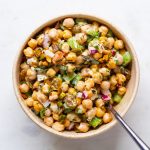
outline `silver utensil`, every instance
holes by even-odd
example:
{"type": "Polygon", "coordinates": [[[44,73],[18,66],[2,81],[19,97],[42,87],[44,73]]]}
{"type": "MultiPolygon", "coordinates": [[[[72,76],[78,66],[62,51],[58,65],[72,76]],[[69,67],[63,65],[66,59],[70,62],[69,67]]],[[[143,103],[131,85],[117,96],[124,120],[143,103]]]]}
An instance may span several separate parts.
{"type": "Polygon", "coordinates": [[[150,150],[150,147],[149,149],[148,145],[146,145],[144,141],[131,129],[123,119],[115,110],[110,104],[109,109],[115,117],[120,123],[122,126],[128,133],[139,147],[141,150],[150,150]]]}

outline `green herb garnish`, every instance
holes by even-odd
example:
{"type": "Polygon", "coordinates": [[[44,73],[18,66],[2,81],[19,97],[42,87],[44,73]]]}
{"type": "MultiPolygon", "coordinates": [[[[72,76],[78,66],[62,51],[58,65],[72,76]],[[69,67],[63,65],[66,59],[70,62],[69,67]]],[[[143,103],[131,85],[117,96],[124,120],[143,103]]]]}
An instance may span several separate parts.
{"type": "Polygon", "coordinates": [[[67,42],[68,42],[69,46],[75,51],[79,51],[83,50],[84,47],[77,42],[75,38],[76,37],[73,37],[69,38],[67,42]]]}
{"type": "Polygon", "coordinates": [[[44,113],[45,115],[46,108],[42,108],[40,112],[40,117],[43,118],[44,118],[44,113]]]}
{"type": "Polygon", "coordinates": [[[126,66],[131,62],[132,59],[131,56],[129,52],[125,52],[125,54],[123,56],[123,64],[121,65],[126,66]]]}
{"type": "Polygon", "coordinates": [[[113,97],[113,101],[117,103],[121,103],[120,102],[122,99],[122,97],[116,93],[113,97]]]}
{"type": "Polygon", "coordinates": [[[73,74],[71,74],[63,75],[63,78],[67,83],[71,83],[69,82],[72,81],[76,75],[74,72],[73,74]]]}
{"type": "Polygon", "coordinates": [[[72,84],[75,85],[79,82],[78,81],[82,79],[81,75],[77,74],[72,81],[72,84]]]}
{"type": "Polygon", "coordinates": [[[100,125],[102,124],[102,119],[97,117],[95,117],[89,122],[90,126],[93,126],[91,127],[95,128],[100,125]]]}

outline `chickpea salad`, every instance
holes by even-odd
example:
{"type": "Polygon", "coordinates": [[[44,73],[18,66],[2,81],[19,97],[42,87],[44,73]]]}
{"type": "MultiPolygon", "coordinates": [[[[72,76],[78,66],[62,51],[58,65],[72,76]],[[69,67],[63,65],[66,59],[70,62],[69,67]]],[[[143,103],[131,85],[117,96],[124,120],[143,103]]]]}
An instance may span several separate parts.
{"type": "Polygon", "coordinates": [[[22,61],[20,65],[19,80],[20,81],[19,88],[25,103],[35,114],[43,120],[43,123],[57,131],[72,130],[76,132],[88,132],[88,131],[99,127],[112,121],[112,115],[107,108],[109,104],[115,105],[119,104],[127,90],[127,84],[131,75],[131,55],[126,49],[123,41],[114,35],[111,29],[104,25],[94,21],[80,18],[66,18],[45,28],[29,40],[23,51],[22,61]]]}

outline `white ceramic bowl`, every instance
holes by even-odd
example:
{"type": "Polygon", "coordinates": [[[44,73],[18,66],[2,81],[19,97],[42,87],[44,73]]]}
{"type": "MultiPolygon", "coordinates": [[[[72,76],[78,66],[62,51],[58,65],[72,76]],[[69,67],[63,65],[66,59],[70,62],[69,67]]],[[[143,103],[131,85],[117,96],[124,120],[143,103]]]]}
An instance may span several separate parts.
{"type": "Polygon", "coordinates": [[[126,49],[131,53],[132,57],[131,78],[127,86],[128,87],[127,92],[123,98],[121,102],[115,108],[120,115],[123,116],[125,115],[132,103],[135,97],[137,91],[139,80],[139,69],[137,57],[135,53],[135,51],[130,42],[124,34],[116,27],[111,23],[108,22],[101,18],[84,14],[68,14],[63,16],[62,16],[52,19],[40,26],[31,33],[24,43],[23,43],[16,56],[13,68],[13,83],[16,96],[20,105],[25,112],[31,119],[33,121],[37,124],[42,128],[49,132],[59,136],[70,138],[82,138],[91,137],[95,135],[99,135],[104,132],[109,130],[111,128],[116,124],[116,120],[114,119],[109,123],[101,126],[97,129],[88,131],[87,133],[77,133],[73,131],[67,131],[59,132],[45,125],[42,120],[37,117],[24,103],[20,92],[18,87],[19,85],[19,67],[21,60],[23,52],[23,50],[27,43],[29,39],[39,32],[42,29],[47,26],[49,26],[58,21],[68,17],[79,18],[83,18],[96,21],[107,26],[113,31],[116,36],[124,41],[126,49]]]}

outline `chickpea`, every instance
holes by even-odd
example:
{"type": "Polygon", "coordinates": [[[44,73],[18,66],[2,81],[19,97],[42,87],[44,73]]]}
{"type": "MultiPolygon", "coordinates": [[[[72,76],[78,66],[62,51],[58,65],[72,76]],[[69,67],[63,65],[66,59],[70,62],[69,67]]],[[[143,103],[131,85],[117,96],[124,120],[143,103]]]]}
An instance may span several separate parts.
{"type": "Polygon", "coordinates": [[[86,123],[81,122],[79,126],[75,127],[81,132],[87,132],[89,129],[89,125],[90,124],[86,123]]]}
{"type": "Polygon", "coordinates": [[[116,76],[118,84],[123,84],[126,80],[126,79],[125,75],[121,74],[122,73],[117,73],[116,76]]]}
{"type": "Polygon", "coordinates": [[[33,49],[29,47],[25,48],[27,49],[23,49],[25,50],[23,51],[25,56],[30,58],[33,57],[34,53],[33,49]]]}
{"type": "Polygon", "coordinates": [[[37,95],[37,100],[42,103],[46,102],[48,98],[47,97],[46,95],[39,91],[35,94],[37,94],[36,97],[37,95]]]}
{"type": "Polygon", "coordinates": [[[40,46],[42,46],[44,39],[44,34],[40,34],[37,39],[37,44],[40,46]]]}
{"type": "Polygon", "coordinates": [[[84,50],[86,51],[83,51],[82,55],[85,56],[89,56],[90,55],[89,50],[84,50]]]}
{"type": "Polygon", "coordinates": [[[77,53],[71,52],[67,54],[69,55],[66,56],[66,60],[72,62],[76,62],[77,57],[76,54],[77,53]]]}
{"type": "Polygon", "coordinates": [[[83,68],[81,71],[81,76],[83,77],[87,77],[92,75],[92,70],[88,68],[83,68]]]}
{"type": "Polygon", "coordinates": [[[70,126],[70,121],[67,119],[64,120],[64,125],[66,128],[70,126]]]}
{"type": "Polygon", "coordinates": [[[75,36],[76,39],[79,44],[84,44],[87,40],[87,35],[84,33],[77,33],[75,36]]]}
{"type": "Polygon", "coordinates": [[[103,77],[102,76],[100,72],[95,72],[92,76],[95,83],[100,84],[102,80],[103,77]]]}
{"type": "Polygon", "coordinates": [[[59,122],[54,122],[52,126],[53,129],[60,132],[61,130],[62,132],[65,128],[65,126],[59,122]]]}
{"type": "Polygon", "coordinates": [[[35,101],[31,98],[33,97],[30,97],[26,99],[26,103],[28,107],[32,107],[33,105],[33,101],[35,101]]]}
{"type": "Polygon", "coordinates": [[[66,67],[67,65],[67,72],[69,73],[73,73],[75,69],[75,65],[71,64],[67,64],[66,67]]]}
{"type": "Polygon", "coordinates": [[[35,49],[37,46],[37,41],[35,39],[31,39],[28,43],[28,46],[32,48],[33,49],[35,49]]]}
{"type": "Polygon", "coordinates": [[[66,42],[62,44],[62,48],[61,48],[64,53],[68,53],[70,49],[69,44],[66,42]]]}
{"type": "Polygon", "coordinates": [[[52,117],[53,117],[54,120],[58,121],[59,119],[59,115],[57,113],[53,113],[52,117]]]}
{"type": "Polygon", "coordinates": [[[101,54],[97,52],[97,53],[94,54],[93,57],[94,58],[97,60],[99,60],[102,56],[102,54],[101,54]]]}
{"type": "Polygon", "coordinates": [[[73,113],[68,113],[67,115],[67,119],[70,121],[76,122],[80,122],[81,120],[78,115],[72,112],[73,113]]]}
{"type": "Polygon", "coordinates": [[[44,83],[49,85],[50,87],[51,85],[51,81],[48,79],[47,78],[44,82],[44,83]]]}
{"type": "Polygon", "coordinates": [[[101,34],[101,36],[106,36],[108,32],[108,28],[107,27],[102,25],[102,26],[99,27],[99,31],[101,34]]]}
{"type": "Polygon", "coordinates": [[[86,113],[87,120],[90,121],[95,117],[96,113],[96,108],[93,108],[88,111],[86,113]]]}
{"type": "Polygon", "coordinates": [[[35,67],[38,65],[38,61],[37,57],[34,57],[27,59],[27,62],[30,66],[35,67]]]}
{"type": "Polygon", "coordinates": [[[26,77],[26,70],[22,69],[24,70],[20,70],[19,76],[20,78],[20,80],[24,81],[26,77]]]}
{"type": "Polygon", "coordinates": [[[124,47],[124,44],[122,40],[116,40],[114,44],[114,48],[118,50],[121,49],[125,48],[124,47]]]}
{"type": "Polygon", "coordinates": [[[47,83],[43,86],[42,87],[42,91],[44,94],[48,94],[50,91],[50,85],[48,85],[47,83]]]}
{"type": "Polygon", "coordinates": [[[25,79],[26,81],[26,70],[21,70],[19,74],[20,80],[24,81],[25,79]]]}
{"type": "Polygon", "coordinates": [[[44,122],[47,126],[51,127],[52,126],[54,121],[52,117],[44,117],[44,122]]]}
{"type": "Polygon", "coordinates": [[[48,70],[46,74],[48,76],[51,78],[52,78],[56,75],[56,71],[52,68],[48,69],[48,70]]]}
{"type": "Polygon", "coordinates": [[[94,22],[93,21],[92,26],[95,31],[98,31],[99,29],[99,24],[96,22],[94,22]]]}
{"type": "Polygon", "coordinates": [[[92,78],[88,78],[85,82],[86,89],[89,90],[93,87],[94,87],[95,84],[93,79],[92,78]]]}
{"type": "Polygon", "coordinates": [[[75,22],[74,22],[73,18],[66,18],[65,20],[64,18],[63,25],[64,26],[67,28],[70,29],[74,26],[75,22]]]}
{"type": "Polygon", "coordinates": [[[119,95],[124,95],[126,92],[126,88],[124,87],[119,87],[118,92],[119,95]]]}
{"type": "Polygon", "coordinates": [[[28,69],[27,72],[27,78],[30,80],[35,80],[37,76],[36,75],[36,71],[32,69],[28,69]]]}
{"type": "Polygon", "coordinates": [[[29,65],[26,63],[22,63],[20,66],[21,69],[24,70],[28,70],[29,69],[29,65]]]}
{"type": "Polygon", "coordinates": [[[63,38],[67,40],[68,39],[72,37],[72,32],[69,30],[64,30],[63,33],[63,38]]]}
{"type": "Polygon", "coordinates": [[[48,107],[45,111],[45,116],[48,117],[51,115],[51,111],[48,107]]]}
{"type": "Polygon", "coordinates": [[[89,99],[94,95],[92,91],[93,90],[88,90],[90,91],[86,91],[89,99]]]}
{"type": "Polygon", "coordinates": [[[53,39],[53,40],[57,40],[59,36],[59,34],[57,30],[58,29],[52,28],[49,32],[49,37],[53,39]]]}
{"type": "Polygon", "coordinates": [[[110,59],[107,64],[108,68],[111,69],[115,69],[117,67],[116,62],[114,59],[110,59]]]}
{"type": "Polygon", "coordinates": [[[112,85],[110,87],[111,92],[112,90],[113,92],[116,88],[116,86],[112,85]]]}
{"type": "Polygon", "coordinates": [[[101,86],[102,89],[104,90],[108,90],[110,87],[110,82],[108,81],[102,81],[101,86]]]}
{"type": "Polygon", "coordinates": [[[81,104],[82,100],[81,98],[77,97],[76,100],[78,106],[81,104]]]}
{"type": "Polygon", "coordinates": [[[98,107],[96,110],[96,116],[99,117],[103,117],[105,113],[105,111],[101,108],[98,107]]]}
{"type": "Polygon", "coordinates": [[[81,26],[81,30],[83,33],[87,33],[87,32],[91,27],[91,25],[90,24],[86,24],[86,25],[81,26]]]}
{"type": "Polygon", "coordinates": [[[74,25],[72,29],[72,33],[74,34],[79,33],[81,32],[81,28],[80,25],[74,25]]]}
{"type": "Polygon", "coordinates": [[[63,54],[64,56],[64,53],[60,51],[57,51],[54,56],[52,60],[53,63],[56,64],[63,64],[65,59],[64,60],[63,54]]]}
{"type": "Polygon", "coordinates": [[[58,92],[51,92],[49,98],[50,101],[54,101],[54,100],[58,99],[58,92]]]}
{"type": "Polygon", "coordinates": [[[104,101],[101,99],[97,99],[95,103],[96,105],[96,107],[100,107],[104,106],[104,101]]]}
{"type": "Polygon", "coordinates": [[[76,95],[77,92],[76,91],[74,88],[69,88],[68,91],[68,93],[72,95],[76,95]]]}
{"type": "Polygon", "coordinates": [[[105,56],[107,56],[111,54],[111,52],[112,51],[108,50],[103,49],[102,52],[104,55],[105,56]]]}
{"type": "Polygon", "coordinates": [[[110,74],[110,70],[107,68],[100,68],[99,71],[104,77],[107,76],[111,75],[110,74]]]}
{"type": "MultiPolygon", "coordinates": [[[[39,64],[39,66],[48,66],[49,65],[47,61],[40,61],[39,64]]],[[[46,56],[46,58],[47,58],[47,57],[46,56]]]]}
{"type": "Polygon", "coordinates": [[[63,82],[61,88],[63,92],[67,92],[68,90],[68,84],[65,82],[63,82]]]}
{"type": "Polygon", "coordinates": [[[110,79],[110,83],[113,87],[114,86],[117,84],[117,80],[115,75],[114,75],[113,76],[112,75],[110,79]]]}
{"type": "Polygon", "coordinates": [[[114,45],[115,40],[114,39],[113,37],[108,37],[107,40],[108,44],[107,42],[108,45],[106,46],[110,49],[112,49],[114,45]]]}
{"type": "Polygon", "coordinates": [[[50,108],[54,113],[58,113],[59,109],[57,103],[51,102],[50,108]]]}
{"type": "Polygon", "coordinates": [[[78,81],[77,85],[74,87],[79,91],[83,91],[85,87],[85,85],[84,81],[78,81]]]}
{"type": "Polygon", "coordinates": [[[58,32],[60,40],[63,36],[63,31],[60,29],[57,30],[58,32]]]}
{"type": "Polygon", "coordinates": [[[121,69],[118,65],[115,69],[112,70],[117,74],[117,73],[121,73],[121,69]]]}
{"type": "Polygon", "coordinates": [[[49,33],[50,29],[50,27],[45,27],[44,29],[44,33],[47,34],[49,33]]]}
{"type": "Polygon", "coordinates": [[[45,57],[47,62],[51,63],[52,61],[51,57],[47,56],[45,57]]]}
{"type": "Polygon", "coordinates": [[[119,49],[119,53],[122,55],[124,55],[126,51],[125,49],[121,49],[120,51],[119,49]]]}
{"type": "Polygon", "coordinates": [[[104,123],[108,123],[112,121],[112,115],[109,113],[105,113],[103,117],[103,121],[104,123]]]}
{"type": "Polygon", "coordinates": [[[32,96],[33,100],[36,100],[37,102],[37,91],[33,91],[32,96]]]}
{"type": "Polygon", "coordinates": [[[88,109],[92,109],[93,105],[93,104],[92,100],[88,99],[86,99],[82,101],[82,104],[84,108],[88,109]]]}
{"type": "Polygon", "coordinates": [[[19,88],[22,94],[23,93],[27,93],[28,92],[30,88],[29,87],[26,83],[24,83],[20,85],[19,88]]]}
{"type": "Polygon", "coordinates": [[[86,108],[81,104],[79,105],[78,105],[76,109],[77,113],[82,114],[84,114],[86,112],[86,108]]]}
{"type": "Polygon", "coordinates": [[[76,64],[78,64],[78,65],[83,63],[84,61],[82,56],[78,56],[76,60],[76,64]]]}
{"type": "Polygon", "coordinates": [[[94,73],[98,71],[99,68],[98,65],[91,65],[91,67],[90,67],[92,71],[93,73],[94,71],[94,73]]]}
{"type": "Polygon", "coordinates": [[[123,63],[123,56],[121,54],[117,53],[115,57],[117,60],[117,64],[120,65],[123,63]]]}
{"type": "Polygon", "coordinates": [[[40,110],[44,107],[37,101],[33,101],[33,107],[36,112],[40,112],[40,110]]]}

